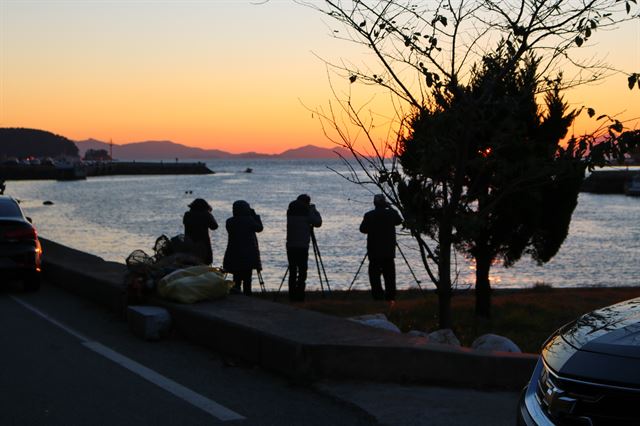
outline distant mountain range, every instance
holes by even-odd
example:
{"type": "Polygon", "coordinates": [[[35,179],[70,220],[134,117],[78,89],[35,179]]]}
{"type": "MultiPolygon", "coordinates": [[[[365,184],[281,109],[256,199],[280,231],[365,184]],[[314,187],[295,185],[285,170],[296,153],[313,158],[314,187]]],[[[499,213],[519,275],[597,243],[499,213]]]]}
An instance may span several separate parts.
{"type": "MultiPolygon", "coordinates": [[[[344,156],[350,156],[349,151],[342,147],[330,148],[324,148],[312,145],[308,145],[288,150],[278,154],[265,154],[254,152],[235,154],[215,149],[206,149],[191,147],[169,141],[146,141],[123,144],[113,144],[113,158],[127,160],[152,159],[172,159],[176,158],[187,159],[221,159],[244,158],[272,158],[295,159],[305,159],[338,158],[338,153],[344,156]]],[[[97,150],[102,149],[109,151],[110,143],[93,139],[76,141],[81,157],[89,149],[97,150]]]]}

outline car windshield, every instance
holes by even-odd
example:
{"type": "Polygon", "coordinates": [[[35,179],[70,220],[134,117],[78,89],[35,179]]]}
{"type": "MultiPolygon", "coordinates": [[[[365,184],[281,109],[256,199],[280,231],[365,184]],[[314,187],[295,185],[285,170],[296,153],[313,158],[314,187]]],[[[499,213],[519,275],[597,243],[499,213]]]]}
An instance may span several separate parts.
{"type": "Polygon", "coordinates": [[[10,199],[0,199],[0,217],[10,217],[21,218],[22,214],[16,202],[10,199]]]}

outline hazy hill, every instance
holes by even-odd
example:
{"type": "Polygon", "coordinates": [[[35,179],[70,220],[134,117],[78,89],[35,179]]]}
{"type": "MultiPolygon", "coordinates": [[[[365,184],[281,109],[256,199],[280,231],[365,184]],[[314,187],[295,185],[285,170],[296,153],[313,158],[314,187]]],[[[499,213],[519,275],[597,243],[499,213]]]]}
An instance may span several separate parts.
{"type": "Polygon", "coordinates": [[[301,147],[287,150],[277,155],[278,157],[295,159],[298,158],[302,159],[305,158],[337,158],[337,152],[344,156],[349,155],[349,151],[344,148],[337,147],[335,148],[325,148],[312,145],[307,145],[301,147]]]}
{"type": "Polygon", "coordinates": [[[0,157],[11,157],[24,158],[32,156],[35,157],[56,157],[61,156],[78,157],[78,147],[70,140],[62,136],[56,135],[50,132],[36,129],[18,128],[0,128],[0,157]]]}
{"type": "MultiPolygon", "coordinates": [[[[144,141],[119,145],[113,143],[113,159],[147,159],[151,158],[156,159],[193,158],[193,159],[204,158],[228,158],[231,154],[218,150],[205,150],[200,148],[190,147],[169,141],[144,141]]],[[[109,153],[110,147],[109,143],[93,139],[76,142],[82,156],[89,149],[106,149],[109,153]]]]}
{"type": "MultiPolygon", "coordinates": [[[[222,158],[283,158],[287,159],[337,158],[334,150],[346,151],[340,148],[334,149],[324,148],[310,145],[288,150],[275,155],[252,152],[234,154],[214,149],[205,149],[190,147],[169,141],[146,141],[119,145],[113,144],[113,158],[125,160],[152,159],[172,159],[176,158],[187,159],[222,158]]],[[[92,139],[76,142],[82,156],[89,149],[105,149],[109,151],[109,143],[92,139]]]]}

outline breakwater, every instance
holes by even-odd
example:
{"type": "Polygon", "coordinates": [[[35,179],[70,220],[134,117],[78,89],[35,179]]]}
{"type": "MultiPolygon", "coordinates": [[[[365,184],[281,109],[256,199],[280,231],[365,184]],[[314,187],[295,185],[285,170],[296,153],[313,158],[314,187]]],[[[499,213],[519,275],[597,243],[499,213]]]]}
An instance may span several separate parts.
{"type": "Polygon", "coordinates": [[[624,170],[612,170],[594,171],[585,179],[581,188],[581,192],[584,192],[600,194],[624,194],[627,186],[631,180],[633,176],[640,174],[640,170],[632,170],[626,169],[624,170]]]}
{"type": "Polygon", "coordinates": [[[58,167],[51,165],[19,165],[0,165],[0,179],[7,180],[77,180],[86,178],[86,172],[83,168],[78,166],[58,167]]]}
{"type": "Polygon", "coordinates": [[[9,180],[78,180],[93,176],[126,175],[201,175],[214,173],[205,163],[197,162],[193,163],[179,162],[137,162],[105,162],[89,164],[81,164],[65,166],[43,165],[0,165],[0,179],[9,180]]]}
{"type": "Polygon", "coordinates": [[[191,174],[195,175],[210,174],[215,173],[207,167],[205,163],[199,162],[192,163],[170,162],[134,162],[111,162],[97,163],[85,166],[87,176],[125,175],[187,175],[191,174]]]}

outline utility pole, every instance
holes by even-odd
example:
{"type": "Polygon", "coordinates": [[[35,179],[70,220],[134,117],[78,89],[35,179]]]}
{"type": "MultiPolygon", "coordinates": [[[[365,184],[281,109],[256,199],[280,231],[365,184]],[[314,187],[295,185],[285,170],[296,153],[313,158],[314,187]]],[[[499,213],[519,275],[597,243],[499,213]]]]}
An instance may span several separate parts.
{"type": "Polygon", "coordinates": [[[114,161],[113,160],[113,143],[111,137],[110,139],[110,144],[109,142],[110,148],[110,153],[109,151],[110,158],[110,162],[114,161]]]}

